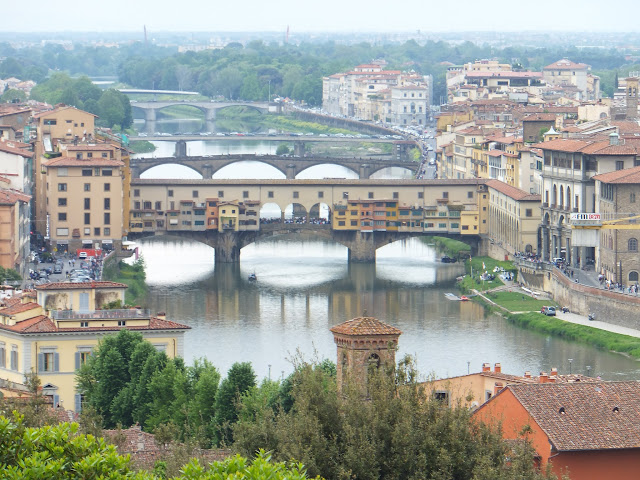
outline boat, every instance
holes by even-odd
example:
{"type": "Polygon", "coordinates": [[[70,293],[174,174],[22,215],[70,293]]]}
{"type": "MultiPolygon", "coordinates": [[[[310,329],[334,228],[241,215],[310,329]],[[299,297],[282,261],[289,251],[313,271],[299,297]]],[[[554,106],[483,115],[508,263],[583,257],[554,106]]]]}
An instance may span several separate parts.
{"type": "Polygon", "coordinates": [[[463,296],[460,297],[460,301],[468,301],[469,299],[468,297],[463,295],[463,296]]]}
{"type": "Polygon", "coordinates": [[[248,277],[248,280],[251,281],[257,281],[257,277],[255,273],[251,273],[248,277]]]}

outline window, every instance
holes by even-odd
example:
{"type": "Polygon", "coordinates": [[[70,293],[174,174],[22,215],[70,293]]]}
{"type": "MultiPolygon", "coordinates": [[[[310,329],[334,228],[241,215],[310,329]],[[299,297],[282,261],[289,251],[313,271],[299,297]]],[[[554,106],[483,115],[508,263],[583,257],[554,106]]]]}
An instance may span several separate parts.
{"type": "Polygon", "coordinates": [[[243,198],[249,198],[249,191],[243,191],[243,198]]]}
{"type": "Polygon", "coordinates": [[[631,252],[637,252],[638,250],[638,242],[636,238],[630,238],[628,241],[628,251],[631,252]]]}
{"type": "Polygon", "coordinates": [[[91,184],[89,183],[84,183],[83,189],[85,192],[89,192],[91,189],[91,184]]]}
{"type": "Polygon", "coordinates": [[[444,404],[448,405],[449,403],[449,393],[446,391],[435,391],[433,395],[435,400],[444,404]]]}
{"type": "Polygon", "coordinates": [[[18,371],[19,369],[18,358],[18,354],[17,345],[12,345],[12,350],[10,356],[10,366],[11,370],[15,370],[18,371]]]}
{"type": "Polygon", "coordinates": [[[112,170],[110,169],[103,169],[102,172],[102,176],[112,176],[112,170]]]}
{"type": "Polygon", "coordinates": [[[104,236],[110,236],[110,229],[109,227],[105,227],[103,230],[104,236]]]}
{"type": "Polygon", "coordinates": [[[134,204],[134,209],[136,210],[140,210],[141,208],[141,202],[139,201],[135,201],[134,204]]]}
{"type": "Polygon", "coordinates": [[[343,192],[342,196],[344,200],[345,199],[348,199],[349,197],[349,196],[348,192],[343,192]]]}
{"type": "Polygon", "coordinates": [[[100,230],[102,230],[98,227],[95,227],[94,230],[94,235],[96,236],[100,236],[100,230]]]}
{"type": "Polygon", "coordinates": [[[82,169],[82,176],[86,177],[89,176],[93,176],[93,170],[91,169],[82,169]]]}
{"type": "Polygon", "coordinates": [[[447,227],[446,223],[439,223],[438,226],[438,228],[445,228],[447,227]]]}
{"type": "Polygon", "coordinates": [[[299,197],[299,193],[298,191],[294,191],[293,194],[293,198],[298,199],[299,197]]]}
{"type": "Polygon", "coordinates": [[[173,197],[174,195],[174,191],[171,189],[169,189],[168,192],[168,197],[173,197]]]}
{"type": "Polygon", "coordinates": [[[532,217],[532,209],[526,209],[525,212],[526,217],[532,217]]]}
{"type": "Polygon", "coordinates": [[[218,196],[219,198],[223,198],[224,196],[224,191],[220,190],[219,192],[218,190],[218,196]]]}
{"type": "Polygon", "coordinates": [[[84,198],[84,208],[85,210],[90,209],[90,198],[84,198]]]}
{"type": "Polygon", "coordinates": [[[104,190],[105,192],[109,192],[110,190],[110,183],[104,183],[104,190]]]}
{"type": "Polygon", "coordinates": [[[6,352],[5,343],[3,342],[1,343],[0,344],[0,367],[5,368],[6,368],[6,352]]]}
{"type": "Polygon", "coordinates": [[[155,210],[161,210],[162,208],[161,203],[160,201],[156,201],[155,204],[155,210]]]}
{"type": "MultiPolygon", "coordinates": [[[[110,198],[104,198],[104,208],[105,210],[109,210],[110,208],[110,198]]],[[[159,203],[158,201],[157,203],[159,203]]]]}
{"type": "Polygon", "coordinates": [[[140,190],[138,189],[134,189],[134,197],[140,197],[140,190]]]}
{"type": "Polygon", "coordinates": [[[118,326],[126,326],[126,320],[118,320],[118,326]]]}
{"type": "Polygon", "coordinates": [[[418,199],[423,199],[424,197],[424,192],[418,192],[418,199]]]}
{"type": "MultiPolygon", "coordinates": [[[[91,354],[91,350],[83,350],[75,353],[75,369],[78,369],[88,361],[91,354]]],[[[90,326],[88,321],[81,322],[81,327],[86,327],[90,326]]],[[[82,348],[87,348],[86,346],[82,348]]]]}
{"type": "Polygon", "coordinates": [[[38,372],[59,372],[59,353],[52,351],[44,351],[38,355],[38,372]]]}
{"type": "Polygon", "coordinates": [[[66,167],[59,167],[58,170],[58,177],[64,177],[68,176],[68,168],[66,167]]]}
{"type": "Polygon", "coordinates": [[[368,192],[368,198],[370,199],[374,199],[374,192],[368,192]]]}
{"type": "Polygon", "coordinates": [[[624,161],[616,161],[616,170],[620,170],[624,169],[624,161]]]}
{"type": "Polygon", "coordinates": [[[268,198],[274,198],[274,192],[272,191],[268,191],[268,195],[267,193],[268,198]]]}
{"type": "Polygon", "coordinates": [[[351,226],[357,226],[357,220],[351,220],[351,226]]]}
{"type": "Polygon", "coordinates": [[[449,198],[448,192],[446,191],[442,193],[442,198],[447,199],[449,198]]]}
{"type": "Polygon", "coordinates": [[[473,191],[469,191],[468,193],[467,191],[467,197],[468,199],[472,199],[473,197],[473,191]]]}
{"type": "Polygon", "coordinates": [[[338,226],[345,226],[345,221],[339,221],[338,224],[338,226]]]}
{"type": "Polygon", "coordinates": [[[324,192],[320,191],[318,193],[318,198],[324,198],[324,192]]]}
{"type": "Polygon", "coordinates": [[[192,193],[192,198],[198,198],[198,192],[197,190],[193,190],[192,193]]]}
{"type": "Polygon", "coordinates": [[[43,124],[46,125],[57,125],[57,120],[55,119],[44,119],[43,124]]]}
{"type": "Polygon", "coordinates": [[[635,203],[636,201],[636,194],[634,193],[630,193],[630,203],[635,203]]]}
{"type": "Polygon", "coordinates": [[[58,237],[67,236],[69,235],[69,229],[67,228],[57,228],[56,230],[56,234],[58,237]]]}
{"type": "Polygon", "coordinates": [[[634,271],[630,271],[632,272],[629,272],[629,281],[632,282],[638,282],[639,278],[639,276],[638,272],[634,271]]]}
{"type": "Polygon", "coordinates": [[[62,191],[66,192],[67,190],[67,184],[65,183],[58,183],[58,191],[62,191]]]}
{"type": "Polygon", "coordinates": [[[106,212],[104,214],[104,222],[102,222],[106,225],[110,225],[110,213],[106,212]]]}
{"type": "Polygon", "coordinates": [[[398,199],[399,197],[399,192],[393,192],[393,199],[398,199]]]}
{"type": "Polygon", "coordinates": [[[58,198],[58,206],[67,206],[67,198],[58,198]]]}
{"type": "Polygon", "coordinates": [[[84,223],[85,225],[89,225],[91,223],[90,220],[90,213],[85,213],[84,216],[84,223]]]}
{"type": "Polygon", "coordinates": [[[62,212],[58,213],[58,221],[67,221],[67,213],[63,213],[62,212]]]}
{"type": "Polygon", "coordinates": [[[84,228],[84,234],[85,236],[89,236],[91,232],[91,229],[87,227],[88,228],[84,228]]]}
{"type": "MultiPolygon", "coordinates": [[[[152,205],[150,201],[145,201],[143,204],[143,209],[147,210],[151,210],[152,205]]],[[[107,209],[106,207],[105,209],[107,209]]]]}

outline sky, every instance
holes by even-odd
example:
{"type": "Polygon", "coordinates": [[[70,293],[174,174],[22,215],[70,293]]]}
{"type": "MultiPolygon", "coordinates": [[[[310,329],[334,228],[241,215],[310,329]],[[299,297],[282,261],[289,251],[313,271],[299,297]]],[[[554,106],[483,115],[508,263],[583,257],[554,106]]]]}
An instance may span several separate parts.
{"type": "Polygon", "coordinates": [[[339,32],[377,32],[510,31],[639,31],[640,0],[618,0],[610,3],[599,0],[563,0],[532,2],[520,0],[493,1],[465,0],[365,0],[180,0],[176,2],[164,0],[109,0],[98,2],[94,0],[77,1],[31,0],[26,4],[17,1],[5,0],[0,11],[0,32],[62,32],[66,31],[87,32],[141,31],[146,24],[147,31],[214,32],[263,31],[285,31],[288,25],[292,32],[334,31],[339,32]]]}

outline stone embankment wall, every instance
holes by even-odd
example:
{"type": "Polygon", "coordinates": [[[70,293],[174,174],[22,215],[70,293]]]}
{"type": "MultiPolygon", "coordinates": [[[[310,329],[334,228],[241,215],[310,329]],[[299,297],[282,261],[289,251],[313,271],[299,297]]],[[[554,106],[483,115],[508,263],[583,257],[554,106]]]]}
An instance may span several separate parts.
{"type": "Polygon", "coordinates": [[[516,262],[519,268],[519,281],[531,289],[548,292],[559,305],[568,307],[571,312],[583,315],[595,314],[597,320],[629,328],[640,329],[640,297],[620,293],[583,285],[573,282],[565,276],[556,268],[547,264],[530,264],[530,262],[516,262]]]}

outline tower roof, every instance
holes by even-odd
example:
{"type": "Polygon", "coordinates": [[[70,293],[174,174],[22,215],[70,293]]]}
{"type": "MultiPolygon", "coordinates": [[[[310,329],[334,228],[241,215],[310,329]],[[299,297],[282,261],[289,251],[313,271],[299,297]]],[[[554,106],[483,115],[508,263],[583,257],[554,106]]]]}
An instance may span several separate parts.
{"type": "Polygon", "coordinates": [[[334,334],[353,335],[398,335],[402,334],[402,331],[390,325],[384,323],[373,317],[358,317],[335,326],[330,329],[334,334]]]}

